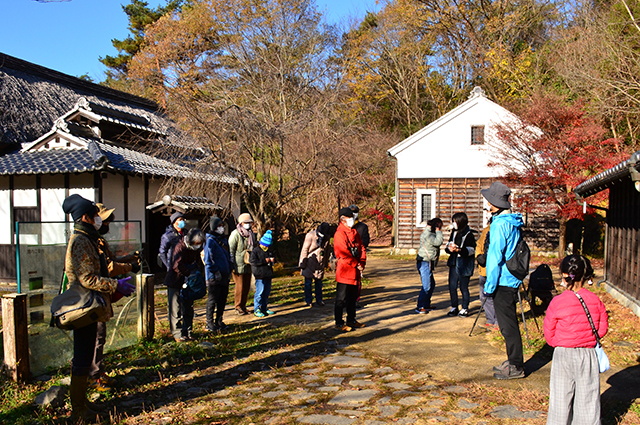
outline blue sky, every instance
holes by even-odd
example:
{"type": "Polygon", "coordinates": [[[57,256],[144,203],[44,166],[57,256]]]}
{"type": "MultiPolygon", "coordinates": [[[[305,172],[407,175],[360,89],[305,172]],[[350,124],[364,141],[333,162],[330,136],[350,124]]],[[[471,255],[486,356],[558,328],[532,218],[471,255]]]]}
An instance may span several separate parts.
{"type": "MultiPolygon", "coordinates": [[[[110,41],[114,38],[121,39],[126,38],[128,21],[121,5],[130,3],[130,0],[74,0],[43,3],[32,0],[3,0],[0,8],[3,20],[0,30],[0,52],[75,76],[79,76],[86,73],[96,81],[103,81],[105,68],[99,61],[99,57],[117,54],[110,41]]],[[[367,11],[379,10],[375,0],[316,0],[319,10],[326,10],[329,23],[339,23],[351,18],[362,18],[367,11]]],[[[167,1],[147,0],[150,6],[164,5],[167,1]]]]}

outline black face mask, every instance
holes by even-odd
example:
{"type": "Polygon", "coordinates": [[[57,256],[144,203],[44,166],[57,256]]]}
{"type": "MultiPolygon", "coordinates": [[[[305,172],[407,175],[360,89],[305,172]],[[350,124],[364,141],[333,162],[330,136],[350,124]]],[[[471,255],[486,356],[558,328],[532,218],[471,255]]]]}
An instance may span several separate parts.
{"type": "Polygon", "coordinates": [[[104,235],[109,232],[109,225],[107,224],[101,224],[103,225],[99,228],[98,232],[100,235],[104,235]]]}

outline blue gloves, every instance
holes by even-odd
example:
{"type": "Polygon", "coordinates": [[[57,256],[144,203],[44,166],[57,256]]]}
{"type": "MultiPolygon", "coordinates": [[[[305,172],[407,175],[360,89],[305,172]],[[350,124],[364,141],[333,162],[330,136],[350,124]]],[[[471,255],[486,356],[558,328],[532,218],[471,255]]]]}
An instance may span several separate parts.
{"type": "Polygon", "coordinates": [[[135,285],[130,284],[129,281],[132,277],[125,277],[127,278],[119,279],[116,291],[120,293],[125,296],[129,296],[134,292],[136,288],[135,285]]]}

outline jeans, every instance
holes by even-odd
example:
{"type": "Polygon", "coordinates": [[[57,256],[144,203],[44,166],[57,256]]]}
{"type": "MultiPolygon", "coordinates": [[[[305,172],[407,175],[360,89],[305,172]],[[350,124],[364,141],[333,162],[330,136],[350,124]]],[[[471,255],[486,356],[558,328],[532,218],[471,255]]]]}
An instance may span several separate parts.
{"type": "Polygon", "coordinates": [[[449,288],[451,303],[451,308],[458,308],[458,296],[457,291],[458,285],[462,296],[462,309],[468,309],[470,301],[469,284],[470,276],[461,276],[458,274],[457,267],[453,266],[450,266],[449,277],[449,288]]]}
{"type": "Polygon", "coordinates": [[[89,373],[94,359],[97,334],[97,323],[92,323],[92,324],[73,330],[73,342],[74,354],[72,362],[72,375],[81,376],[87,376],[89,373]]]}
{"type": "Polygon", "coordinates": [[[254,307],[254,312],[258,310],[265,314],[267,313],[268,298],[271,292],[271,288],[272,278],[265,278],[261,279],[256,279],[255,282],[254,307]]]}
{"type": "Polygon", "coordinates": [[[522,342],[517,313],[516,308],[518,301],[518,288],[514,288],[503,286],[496,286],[494,302],[495,310],[501,333],[504,337],[509,364],[520,367],[524,364],[522,342]]]}
{"type": "Polygon", "coordinates": [[[420,275],[422,286],[418,298],[417,309],[423,308],[427,309],[431,307],[431,298],[435,288],[435,282],[432,270],[433,264],[429,261],[417,261],[417,268],[420,275]]]}
{"type": "Polygon", "coordinates": [[[315,283],[315,288],[316,302],[320,304],[323,300],[322,292],[323,288],[323,283],[322,279],[314,279],[305,277],[304,284],[305,301],[307,304],[311,304],[313,300],[312,288],[312,284],[315,283]]]}
{"type": "Polygon", "coordinates": [[[344,325],[343,316],[343,311],[346,307],[347,315],[347,324],[355,323],[356,319],[356,301],[358,297],[358,286],[349,284],[337,283],[336,292],[336,298],[334,311],[335,323],[336,325],[340,326],[344,325]]]}
{"type": "Polygon", "coordinates": [[[229,290],[229,280],[228,276],[223,276],[223,279],[207,286],[206,320],[208,329],[212,330],[221,324],[224,311],[229,290]]]}
{"type": "Polygon", "coordinates": [[[497,323],[494,301],[493,297],[484,297],[484,285],[486,282],[486,276],[479,275],[479,280],[480,300],[485,312],[486,324],[496,325],[497,323]]]}

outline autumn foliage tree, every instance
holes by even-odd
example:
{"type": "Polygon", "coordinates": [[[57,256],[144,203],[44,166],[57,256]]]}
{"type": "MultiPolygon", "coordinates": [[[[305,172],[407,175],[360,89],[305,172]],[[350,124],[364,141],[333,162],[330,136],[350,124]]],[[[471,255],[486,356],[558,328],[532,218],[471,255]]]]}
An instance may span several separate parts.
{"type": "MultiPolygon", "coordinates": [[[[244,203],[261,228],[292,224],[299,229],[316,220],[335,221],[336,200],[348,203],[335,188],[351,189],[387,165],[383,150],[391,144],[386,140],[372,148],[367,145],[373,136],[370,131],[355,129],[343,113],[340,72],[331,58],[337,39],[334,27],[326,25],[311,0],[203,0],[190,2],[179,14],[166,15],[147,28],[144,47],[132,60],[129,76],[164,106],[175,120],[198,140],[209,155],[194,165],[198,171],[211,174],[224,168],[235,177],[244,203]]],[[[170,182],[172,191],[200,195],[211,193],[215,181],[189,182],[176,178],[170,182]]]]}
{"type": "MultiPolygon", "coordinates": [[[[607,131],[597,119],[588,113],[587,104],[583,101],[568,102],[560,96],[548,93],[534,95],[531,100],[521,107],[518,114],[519,120],[498,124],[497,139],[490,145],[496,155],[492,166],[499,167],[506,178],[519,188],[518,199],[521,208],[530,211],[539,211],[541,207],[556,215],[560,223],[560,235],[559,252],[562,256],[566,248],[565,234],[567,221],[572,218],[582,218],[582,206],[576,201],[573,189],[588,178],[617,164],[628,156],[619,140],[607,137],[607,131]]],[[[606,196],[601,193],[599,199],[591,202],[603,202],[606,196]]]]}

